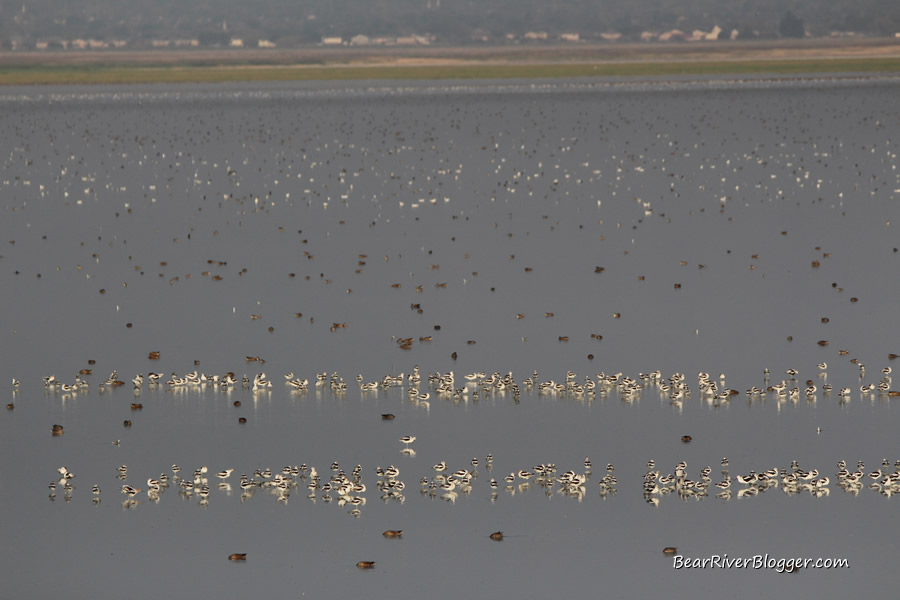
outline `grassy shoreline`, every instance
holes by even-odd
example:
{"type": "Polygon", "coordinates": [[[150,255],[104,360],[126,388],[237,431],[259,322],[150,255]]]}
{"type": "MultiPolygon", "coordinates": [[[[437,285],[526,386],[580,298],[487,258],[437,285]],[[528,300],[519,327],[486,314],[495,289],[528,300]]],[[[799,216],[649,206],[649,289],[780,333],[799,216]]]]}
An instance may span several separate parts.
{"type": "Polygon", "coordinates": [[[402,62],[303,64],[244,64],[236,62],[224,62],[220,64],[201,64],[185,62],[163,63],[115,63],[66,64],[50,63],[0,64],[0,86],[104,84],[193,83],[352,80],[428,80],[515,79],[601,77],[636,77],[726,75],[762,75],[785,76],[805,74],[832,74],[845,73],[900,74],[900,56],[812,57],[790,58],[750,58],[737,56],[678,60],[662,60],[637,57],[633,60],[595,61],[531,61],[527,62],[462,60],[408,64],[402,62]]]}

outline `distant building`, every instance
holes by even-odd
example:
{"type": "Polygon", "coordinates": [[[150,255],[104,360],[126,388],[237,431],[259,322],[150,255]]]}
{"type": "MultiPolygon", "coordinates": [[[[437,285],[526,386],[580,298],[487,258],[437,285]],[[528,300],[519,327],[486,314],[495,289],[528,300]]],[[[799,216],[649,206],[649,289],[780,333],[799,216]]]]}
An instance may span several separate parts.
{"type": "Polygon", "coordinates": [[[561,33],[559,36],[560,40],[566,42],[580,42],[580,33],[561,33]]]}
{"type": "Polygon", "coordinates": [[[275,48],[276,44],[275,43],[270,41],[271,40],[260,39],[257,43],[258,48],[275,48]]]}
{"type": "Polygon", "coordinates": [[[360,35],[353,36],[350,41],[350,44],[354,46],[361,46],[370,45],[371,41],[369,37],[365,35],[359,34],[360,35]]]}
{"type": "Polygon", "coordinates": [[[409,36],[398,36],[396,39],[396,45],[428,45],[431,43],[431,39],[427,36],[423,35],[418,35],[414,34],[409,36]]]}
{"type": "Polygon", "coordinates": [[[539,41],[544,41],[548,39],[548,32],[527,32],[523,35],[526,40],[539,41]]]}
{"type": "Polygon", "coordinates": [[[682,40],[686,38],[684,32],[678,29],[674,29],[660,34],[658,40],[662,41],[682,40]]]}
{"type": "Polygon", "coordinates": [[[721,27],[717,25],[709,32],[705,32],[701,30],[694,30],[688,39],[691,41],[713,41],[718,39],[722,31],[721,27]]]}
{"type": "Polygon", "coordinates": [[[108,48],[109,44],[105,41],[93,39],[83,39],[79,38],[79,39],[72,40],[71,44],[72,48],[81,50],[88,49],[101,49],[108,48]]]}
{"type": "Polygon", "coordinates": [[[322,37],[322,45],[334,46],[335,45],[342,45],[343,41],[341,37],[332,36],[334,37],[322,37]]]}
{"type": "Polygon", "coordinates": [[[622,34],[618,32],[606,32],[600,34],[601,39],[612,42],[617,41],[621,38],[622,34]]]}
{"type": "Polygon", "coordinates": [[[236,48],[242,48],[244,47],[244,43],[242,39],[240,38],[231,38],[229,42],[229,47],[236,48]]]}

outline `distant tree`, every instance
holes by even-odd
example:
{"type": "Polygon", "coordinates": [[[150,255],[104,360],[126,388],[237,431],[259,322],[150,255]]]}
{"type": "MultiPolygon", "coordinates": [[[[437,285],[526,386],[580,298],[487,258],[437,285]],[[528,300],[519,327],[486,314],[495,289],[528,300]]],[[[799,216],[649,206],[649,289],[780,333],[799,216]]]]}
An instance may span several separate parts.
{"type": "Polygon", "coordinates": [[[229,33],[220,31],[202,31],[196,35],[201,46],[227,46],[231,37],[229,33]]]}
{"type": "Polygon", "coordinates": [[[804,23],[789,10],[785,14],[781,20],[779,26],[779,33],[781,37],[792,38],[803,38],[805,35],[805,30],[804,23]]]}

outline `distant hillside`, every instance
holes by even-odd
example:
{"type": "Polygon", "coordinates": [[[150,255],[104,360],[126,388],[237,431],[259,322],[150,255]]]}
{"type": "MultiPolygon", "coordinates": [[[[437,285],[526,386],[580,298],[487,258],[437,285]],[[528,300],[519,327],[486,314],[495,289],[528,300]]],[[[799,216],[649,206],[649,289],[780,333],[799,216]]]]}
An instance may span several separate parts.
{"type": "Polygon", "coordinates": [[[900,32],[900,0],[599,0],[339,0],[0,0],[0,43],[4,49],[69,46],[73,40],[94,40],[95,46],[110,45],[138,48],[179,44],[206,47],[235,45],[234,39],[247,46],[273,44],[281,48],[323,43],[347,44],[356,36],[355,43],[425,43],[450,44],[485,43],[531,43],[609,39],[620,40],[695,38],[702,33],[708,37],[768,38],[806,36],[820,37],[837,34],[890,35],[900,32]]]}

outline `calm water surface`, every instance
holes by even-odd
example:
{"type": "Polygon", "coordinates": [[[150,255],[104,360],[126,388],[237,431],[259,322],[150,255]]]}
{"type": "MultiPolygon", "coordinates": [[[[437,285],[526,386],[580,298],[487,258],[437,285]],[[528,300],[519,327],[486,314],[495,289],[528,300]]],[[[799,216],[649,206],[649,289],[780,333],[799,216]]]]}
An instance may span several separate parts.
{"type": "Polygon", "coordinates": [[[661,594],[678,598],[721,592],[755,598],[761,585],[782,595],[887,590],[898,584],[891,541],[897,537],[895,486],[881,483],[899,460],[897,398],[864,384],[899,389],[884,370],[897,354],[900,208],[898,79],[707,80],[386,85],[382,84],[8,89],[0,97],[0,156],[2,368],[9,406],[0,419],[4,587],[12,597],[43,597],[52,587],[76,597],[157,597],[161,590],[213,597],[277,592],[288,597],[533,596],[563,591],[627,598],[661,594]],[[688,557],[841,558],[850,568],[675,570],[667,546],[688,557]],[[740,484],[735,478],[776,468],[791,474],[793,462],[830,480],[816,485],[740,484]],[[321,480],[292,474],[281,493],[270,484],[241,489],[240,476],[272,482],[254,471],[303,465],[315,467],[321,480]],[[644,491],[645,472],[673,475],[680,460],[700,489],[644,491]],[[548,464],[588,477],[583,486],[505,476],[548,464]],[[165,384],[192,371],[212,376],[235,373],[235,387],[165,384]],[[335,461],[351,480],[355,465],[366,491],[326,491],[335,461]],[[432,466],[442,461],[472,477],[446,492],[432,466]],[[188,481],[202,465],[209,471],[189,494],[173,476],[173,462],[188,481]],[[838,477],[839,460],[866,474],[857,488],[838,477]],[[160,372],[162,384],[133,390],[132,376],[160,372]],[[239,383],[264,371],[273,387],[255,392],[239,383]],[[89,387],[74,391],[43,384],[42,376],[73,386],[81,369],[89,387]],[[402,384],[365,391],[359,385],[401,373],[402,384]],[[468,383],[464,375],[480,372],[508,385],[468,383]],[[170,477],[159,494],[148,494],[147,478],[170,477]],[[454,373],[446,394],[428,375],[454,373]],[[49,492],[63,465],[76,477],[49,492]],[[708,373],[718,392],[703,391],[697,373],[708,373]],[[310,387],[296,392],[283,376],[292,373],[310,387]],[[131,500],[119,491],[125,483],[142,490],[131,500]],[[400,472],[392,479],[377,474],[393,464],[400,472]],[[386,529],[403,529],[402,539],[385,539],[386,529]],[[215,472],[235,468],[223,487],[215,472]],[[246,563],[226,560],[234,552],[247,553],[246,563]],[[731,476],[730,494],[715,486],[731,476]],[[123,385],[104,384],[114,370],[123,385]],[[403,435],[417,437],[404,454],[403,435]]]}

